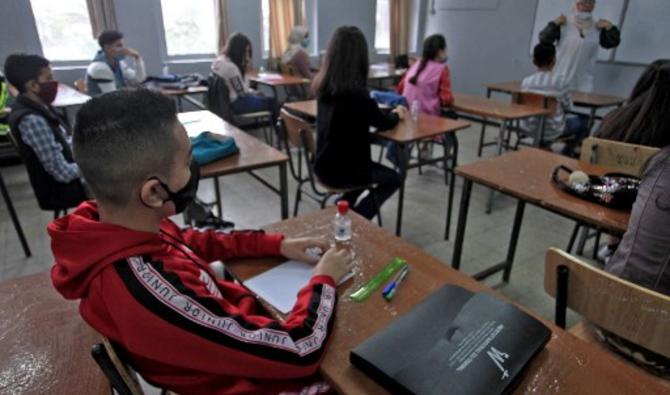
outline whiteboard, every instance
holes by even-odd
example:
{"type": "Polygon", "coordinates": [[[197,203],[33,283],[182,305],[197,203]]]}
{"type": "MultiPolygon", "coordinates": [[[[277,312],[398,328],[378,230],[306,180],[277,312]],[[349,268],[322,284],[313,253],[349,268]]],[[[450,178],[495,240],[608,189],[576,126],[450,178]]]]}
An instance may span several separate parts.
{"type": "Polygon", "coordinates": [[[634,0],[629,2],[621,37],[621,42],[616,52],[616,60],[621,62],[642,63],[646,64],[660,58],[670,58],[670,44],[668,40],[670,36],[670,25],[667,20],[670,15],[670,0],[634,0]]]}
{"type": "MultiPolygon", "coordinates": [[[[572,8],[576,0],[538,0],[538,2],[530,46],[531,55],[534,47],[538,42],[538,37],[541,30],[551,21],[555,19],[562,14],[569,16],[572,14],[572,8]]],[[[606,19],[618,26],[624,9],[625,0],[601,0],[596,3],[593,15],[594,20],[606,19]]],[[[612,55],[612,50],[606,50],[601,47],[598,56],[598,60],[610,60],[612,55]]],[[[658,2],[670,2],[669,0],[655,0],[658,2]]],[[[642,0],[643,3],[648,0],[642,0]]]]}

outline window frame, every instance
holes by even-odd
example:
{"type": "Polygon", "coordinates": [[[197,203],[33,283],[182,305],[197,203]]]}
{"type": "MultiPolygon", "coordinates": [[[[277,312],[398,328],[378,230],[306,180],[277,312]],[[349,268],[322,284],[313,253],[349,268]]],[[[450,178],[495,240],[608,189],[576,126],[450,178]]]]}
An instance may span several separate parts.
{"type": "MultiPolygon", "coordinates": [[[[162,8],[162,0],[158,0],[157,3],[155,19],[156,17],[157,33],[159,41],[159,48],[162,64],[173,64],[205,61],[210,62],[214,60],[218,56],[216,48],[212,53],[202,53],[182,55],[169,55],[167,43],[165,24],[162,8]]],[[[212,16],[215,20],[214,15],[215,10],[212,2],[212,16]]],[[[214,22],[216,31],[216,19],[214,22]]]]}

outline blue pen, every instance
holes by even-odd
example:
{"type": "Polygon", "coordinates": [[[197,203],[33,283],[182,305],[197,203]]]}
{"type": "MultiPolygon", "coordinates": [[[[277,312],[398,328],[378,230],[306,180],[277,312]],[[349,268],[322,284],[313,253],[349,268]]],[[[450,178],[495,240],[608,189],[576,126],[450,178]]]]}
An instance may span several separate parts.
{"type": "Polygon", "coordinates": [[[405,269],[408,266],[405,264],[400,268],[391,281],[389,281],[382,291],[382,295],[383,295],[389,292],[395,285],[395,284],[400,277],[402,273],[405,269]]]}
{"type": "Polygon", "coordinates": [[[388,301],[392,300],[395,294],[397,289],[407,276],[409,272],[409,266],[405,266],[400,272],[397,278],[385,288],[382,294],[384,298],[388,301]]]}

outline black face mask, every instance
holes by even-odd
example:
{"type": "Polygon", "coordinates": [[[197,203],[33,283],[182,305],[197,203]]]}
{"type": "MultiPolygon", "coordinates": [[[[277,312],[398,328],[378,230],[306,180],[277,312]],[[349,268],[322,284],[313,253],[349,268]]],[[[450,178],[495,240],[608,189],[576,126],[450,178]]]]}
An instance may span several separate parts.
{"type": "Polygon", "coordinates": [[[167,201],[172,200],[175,206],[177,214],[182,212],[192,203],[196,196],[197,189],[200,178],[200,171],[199,166],[195,160],[193,160],[190,166],[190,171],[191,173],[190,178],[185,186],[177,192],[170,191],[169,187],[158,178],[154,177],[160,184],[162,188],[164,188],[168,195],[167,201]]]}

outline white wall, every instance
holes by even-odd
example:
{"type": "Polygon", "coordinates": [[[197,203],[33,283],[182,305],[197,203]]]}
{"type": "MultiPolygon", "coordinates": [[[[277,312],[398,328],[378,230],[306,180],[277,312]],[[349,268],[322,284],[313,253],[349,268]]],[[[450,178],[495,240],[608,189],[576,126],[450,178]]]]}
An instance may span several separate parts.
{"type": "MultiPolygon", "coordinates": [[[[452,73],[453,86],[456,91],[480,94],[485,92],[484,84],[519,79],[533,72],[529,51],[532,30],[537,0],[500,0],[497,10],[438,10],[435,16],[431,14],[429,6],[426,10],[425,34],[441,33],[446,36],[449,47],[449,63],[452,73]]],[[[597,63],[595,91],[627,96],[645,67],[605,63],[597,63]]],[[[621,33],[625,35],[625,28],[621,33]]]]}

